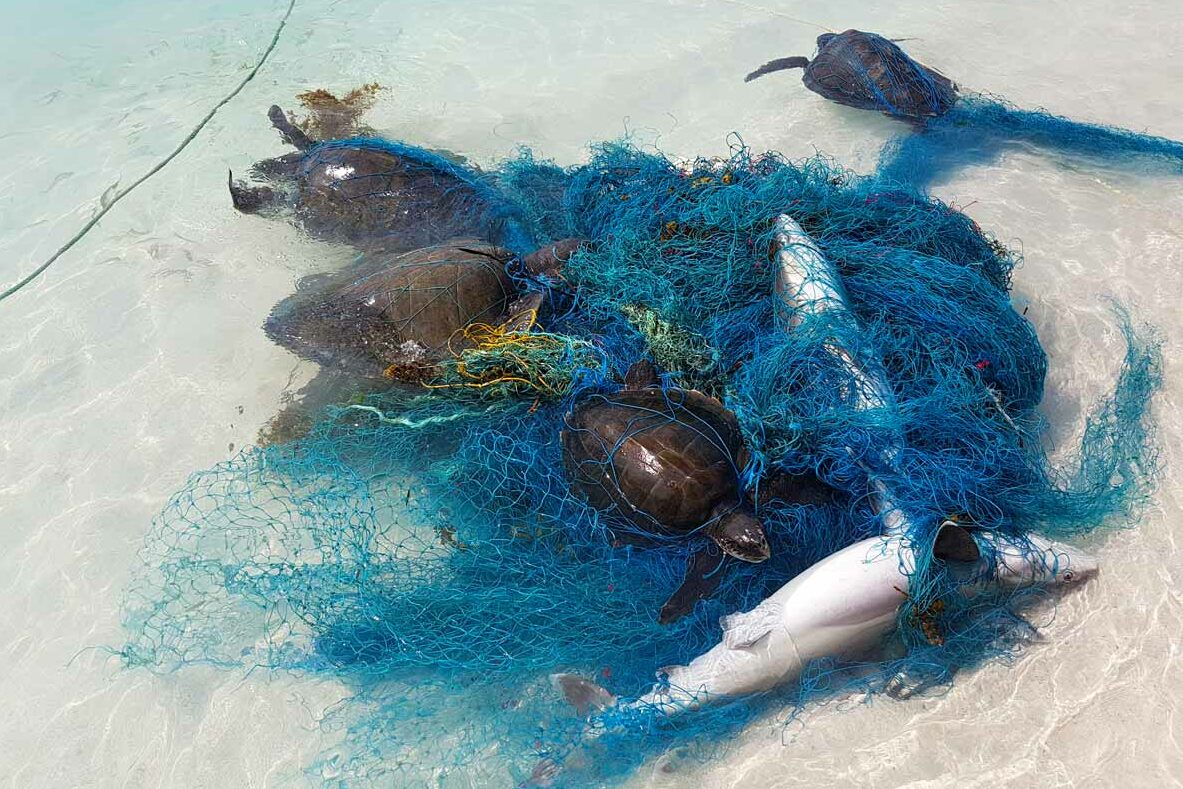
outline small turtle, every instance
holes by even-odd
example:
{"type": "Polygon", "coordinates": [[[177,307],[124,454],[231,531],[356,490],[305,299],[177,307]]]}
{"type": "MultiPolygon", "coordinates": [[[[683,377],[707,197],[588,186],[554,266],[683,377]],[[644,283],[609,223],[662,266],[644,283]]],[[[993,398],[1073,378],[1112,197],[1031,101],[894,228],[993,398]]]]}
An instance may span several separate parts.
{"type": "Polygon", "coordinates": [[[817,53],[812,61],[804,57],[789,57],[770,61],[746,76],[746,82],[776,71],[795,68],[804,68],[803,82],[808,89],[832,101],[855,108],[881,111],[891,116],[917,121],[945,114],[958,100],[958,86],[938,72],[913,60],[895,43],[878,35],[851,29],[839,34],[827,33],[817,37],[817,53]]]}
{"type": "MultiPolygon", "coordinates": [[[[446,243],[400,254],[368,253],[352,266],[334,274],[312,276],[301,281],[296,293],[277,304],[263,327],[269,337],[278,344],[325,367],[335,368],[363,378],[406,380],[405,374],[444,358],[455,335],[472,323],[505,323],[514,328],[541,305],[541,293],[531,292],[519,299],[506,267],[515,256],[508,250],[474,239],[455,239],[446,243]]],[[[545,246],[522,260],[527,271],[538,274],[557,271],[580,243],[572,239],[545,246]]]]}
{"type": "Polygon", "coordinates": [[[356,138],[317,142],[295,125],[278,106],[271,106],[269,116],[273,125],[298,152],[258,162],[250,172],[266,184],[252,187],[229,176],[229,189],[235,208],[244,213],[287,214],[313,238],[352,244],[365,250],[408,251],[465,235],[498,240],[509,220],[504,205],[476,171],[459,165],[434,152],[373,138],[356,138]]]}
{"type": "Polygon", "coordinates": [[[680,537],[701,531],[715,543],[691,558],[683,584],[663,607],[658,621],[669,623],[689,612],[697,601],[711,595],[723,575],[718,571],[726,556],[754,563],[767,559],[771,553],[762,525],[740,494],[739,476],[748,456],[736,417],[717,400],[694,390],[662,389],[652,364],[643,361],[633,365],[626,376],[624,389],[613,395],[596,395],[581,402],[567,415],[561,439],[567,475],[574,488],[594,507],[630,524],[614,531],[618,537],[645,544],[652,537],[680,537]]]}

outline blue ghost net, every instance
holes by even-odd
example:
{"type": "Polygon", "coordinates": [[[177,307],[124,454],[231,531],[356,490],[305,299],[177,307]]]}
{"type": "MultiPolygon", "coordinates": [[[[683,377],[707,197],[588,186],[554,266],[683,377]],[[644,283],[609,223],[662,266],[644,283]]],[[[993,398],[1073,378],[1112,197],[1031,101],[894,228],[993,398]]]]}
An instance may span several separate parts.
{"type": "MultiPolygon", "coordinates": [[[[190,478],[154,521],[125,608],[125,662],[164,671],[200,664],[243,669],[262,667],[343,682],[355,696],[322,721],[341,741],[311,768],[315,780],[329,786],[432,785],[457,779],[481,786],[528,782],[541,765],[564,764],[555,785],[601,785],[623,778],[646,759],[667,751],[705,760],[754,715],[856,690],[890,690],[904,676],[915,686],[945,683],[958,668],[1012,652],[1023,627],[1009,594],[985,595],[903,625],[904,657],[868,666],[814,665],[790,687],[670,720],[641,720],[592,738],[547,680],[557,671],[589,675],[622,698],[643,694],[661,666],[686,662],[718,642],[720,615],[750,609],[813,562],[879,531],[860,458],[876,458],[903,436],[891,482],[895,503],[922,514],[909,538],[922,546],[948,514],[1006,534],[1078,535],[1133,517],[1146,498],[1155,466],[1149,404],[1160,378],[1158,343],[1126,319],[1127,354],[1115,389],[1090,417],[1075,468],[1052,467],[1039,439],[1046,358],[1031,325],[1011,308],[1008,283],[1017,258],[963,214],[915,191],[852,175],[822,158],[796,163],[739,148],[729,158],[677,164],[660,155],[615,142],[596,147],[588,164],[567,170],[523,156],[488,174],[526,234],[539,242],[576,233],[592,242],[568,262],[540,328],[585,343],[552,398],[472,389],[380,391],[330,408],[302,439],[252,449],[190,478]],[[632,363],[651,354],[665,358],[665,386],[695,386],[719,397],[738,417],[750,458],[740,480],[769,537],[771,558],[730,568],[713,596],[669,626],[656,618],[704,536],[647,545],[615,544],[612,514],[592,509],[569,485],[558,437],[571,406],[594,393],[611,395],[632,363]],[[814,321],[786,333],[775,293],[774,242],[782,213],[798,221],[840,275],[855,322],[814,321]],[[863,410],[847,396],[855,382],[824,345],[835,340],[879,360],[896,408],[863,410]],[[835,488],[828,500],[802,504],[771,493],[777,474],[815,474],[835,488]]],[[[937,574],[928,596],[954,600],[957,580],[937,574]]]]}
{"type": "Polygon", "coordinates": [[[993,164],[1010,150],[1033,149],[1082,158],[1104,166],[1112,164],[1177,175],[1183,173],[1183,142],[1105,125],[1078,122],[1043,110],[1023,110],[995,97],[974,95],[963,97],[949,113],[929,120],[913,134],[899,137],[888,144],[881,154],[879,172],[885,180],[924,190],[967,166],[993,164]]]}

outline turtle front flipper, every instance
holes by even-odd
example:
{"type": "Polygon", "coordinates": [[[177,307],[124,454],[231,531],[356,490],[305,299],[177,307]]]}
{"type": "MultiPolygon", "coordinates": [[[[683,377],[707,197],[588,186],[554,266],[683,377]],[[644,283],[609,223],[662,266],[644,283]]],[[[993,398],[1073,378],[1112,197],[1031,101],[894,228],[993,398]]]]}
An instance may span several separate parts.
{"type": "Polygon", "coordinates": [[[804,68],[808,67],[810,61],[806,58],[801,56],[793,56],[773,60],[761,66],[757,69],[746,76],[744,81],[749,82],[767,74],[778,71],[796,68],[804,68]]]}
{"type": "MultiPolygon", "coordinates": [[[[560,277],[564,264],[586,243],[581,239],[565,239],[544,245],[522,259],[522,264],[528,273],[535,276],[560,277]]],[[[527,332],[536,324],[538,313],[544,300],[544,293],[530,290],[508,306],[505,320],[500,327],[504,332],[527,332]]]]}
{"type": "Polygon", "coordinates": [[[758,496],[751,497],[762,507],[774,501],[789,505],[800,506],[824,506],[837,503],[842,492],[827,484],[812,473],[791,474],[780,471],[772,471],[766,478],[759,488],[758,496]]]}
{"type": "Polygon", "coordinates": [[[714,543],[690,556],[683,583],[662,606],[658,620],[661,625],[669,624],[692,612],[697,602],[713,595],[723,578],[727,555],[714,543]]]}
{"type": "Polygon", "coordinates": [[[291,152],[280,156],[262,160],[253,164],[250,170],[252,178],[275,182],[286,180],[293,180],[298,178],[301,165],[304,160],[304,155],[300,152],[291,152]]]}
{"type": "Polygon", "coordinates": [[[307,151],[315,145],[315,141],[292,123],[282,109],[277,105],[272,105],[267,114],[272,124],[281,135],[284,141],[301,151],[307,151]]]}
{"type": "Polygon", "coordinates": [[[235,181],[231,170],[228,179],[228,186],[235,209],[243,213],[250,214],[258,213],[276,202],[277,197],[275,191],[267,187],[251,187],[242,181],[235,181]]]}
{"type": "Polygon", "coordinates": [[[524,267],[530,274],[535,276],[544,275],[552,277],[557,277],[561,275],[564,266],[574,254],[584,247],[587,242],[583,239],[569,238],[543,245],[525,257],[522,262],[524,267]]]}
{"type": "Polygon", "coordinates": [[[329,406],[342,405],[384,388],[387,384],[351,375],[332,368],[321,368],[311,380],[293,394],[284,394],[284,406],[261,427],[257,441],[262,446],[288,443],[304,437],[316,423],[325,417],[329,406]]]}

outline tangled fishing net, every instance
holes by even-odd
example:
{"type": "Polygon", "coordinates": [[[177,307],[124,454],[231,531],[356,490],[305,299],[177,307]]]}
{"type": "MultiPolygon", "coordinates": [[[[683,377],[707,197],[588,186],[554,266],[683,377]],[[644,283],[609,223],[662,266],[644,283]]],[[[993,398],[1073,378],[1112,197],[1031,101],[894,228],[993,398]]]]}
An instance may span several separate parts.
{"type": "Polygon", "coordinates": [[[817,38],[817,52],[812,60],[797,56],[772,60],[746,76],[746,82],[785,69],[803,68],[804,87],[838,104],[878,112],[906,121],[912,129],[887,145],[881,155],[879,178],[923,190],[962,166],[991,163],[1010,150],[1031,147],[1107,165],[1131,166],[1177,174],[1183,166],[1183,142],[1102,124],[1078,122],[1042,109],[1022,110],[1001,97],[979,92],[962,93],[962,88],[941,73],[911,58],[897,43],[877,34],[853,29],[840,33],[825,33],[817,38]]]}
{"type": "Polygon", "coordinates": [[[570,235],[590,240],[561,274],[531,283],[550,292],[538,326],[518,331],[479,325],[423,386],[395,388],[328,409],[303,439],[252,449],[191,478],[155,521],[126,608],[126,662],[168,670],[194,664],[283,670],[339,679],[356,692],[323,723],[344,730],[343,745],[311,768],[316,781],[335,786],[514,785],[528,780],[541,760],[565,763],[559,785],[612,783],[655,754],[677,746],[690,758],[707,758],[754,715],[849,691],[946,684],[958,668],[1012,652],[1025,631],[1014,599],[1002,593],[960,597],[951,578],[927,579],[900,617],[903,657],[870,666],[814,665],[791,687],[668,720],[649,719],[591,738],[547,680],[551,672],[581,672],[624,698],[645,692],[660,666],[683,663],[719,641],[719,616],[749,609],[812,563],[881,529],[867,499],[866,460],[900,444],[888,478],[898,503],[913,516],[918,545],[947,517],[1007,534],[1079,535],[1135,516],[1156,468],[1148,404],[1160,377],[1157,342],[1124,323],[1128,348],[1114,392],[1092,411],[1074,465],[1052,468],[1040,439],[1046,357],[1030,324],[1012,309],[1008,292],[1016,257],[954,208],[876,179],[855,177],[822,158],[797,164],[738,148],[729,159],[681,163],[623,144],[597,147],[588,164],[567,170],[524,156],[491,173],[525,239],[514,251],[570,235]],[[645,356],[659,361],[667,386],[696,387],[720,398],[738,417],[751,458],[739,477],[767,532],[773,554],[765,563],[730,568],[715,594],[673,625],[658,625],[657,611],[682,580],[688,556],[706,543],[699,534],[646,546],[614,544],[611,517],[590,508],[568,484],[559,439],[566,413],[584,396],[617,391],[628,366],[645,356]],[[841,274],[858,327],[817,320],[789,333],[778,316],[771,254],[776,216],[795,217],[841,274]],[[862,356],[880,359],[897,407],[867,411],[851,403],[852,377],[823,346],[835,337],[862,356]],[[834,495],[812,503],[786,500],[768,487],[776,474],[814,474],[834,488],[834,495]]]}
{"type": "Polygon", "coordinates": [[[1112,126],[1079,122],[1039,109],[1021,109],[1002,98],[983,94],[975,94],[961,98],[948,114],[927,121],[916,133],[903,135],[890,143],[881,154],[880,173],[882,178],[924,189],[966,166],[992,164],[1009,151],[1028,149],[1041,150],[1109,165],[1132,166],[1150,172],[1177,174],[1183,171],[1183,142],[1136,132],[1112,126]]]}

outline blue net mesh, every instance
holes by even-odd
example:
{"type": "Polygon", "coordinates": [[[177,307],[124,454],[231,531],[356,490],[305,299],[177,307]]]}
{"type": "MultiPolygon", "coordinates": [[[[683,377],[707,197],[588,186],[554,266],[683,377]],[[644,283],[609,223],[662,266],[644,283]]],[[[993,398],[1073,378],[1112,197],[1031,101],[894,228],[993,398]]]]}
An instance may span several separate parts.
{"type": "Polygon", "coordinates": [[[959,87],[942,74],[908,56],[896,43],[873,33],[849,29],[841,34],[827,33],[818,37],[814,59],[791,57],[771,61],[748,75],[747,81],[784,69],[804,68],[803,83],[810,90],[834,102],[855,108],[880,112],[912,123],[914,133],[894,139],[882,152],[879,171],[883,180],[923,190],[964,166],[991,163],[1009,150],[1031,148],[1080,157],[1106,165],[1139,166],[1177,174],[1183,166],[1183,142],[1105,125],[1077,122],[1042,109],[1024,110],[999,97],[980,93],[959,94],[959,87]]]}
{"type": "Polygon", "coordinates": [[[967,166],[992,164],[1008,151],[1032,149],[1076,157],[1104,166],[1138,167],[1144,171],[1177,174],[1183,171],[1183,142],[1104,125],[1079,122],[1041,110],[1021,110],[1001,98],[983,95],[963,97],[952,110],[942,117],[930,120],[917,133],[900,137],[887,146],[881,155],[880,172],[885,180],[926,188],[967,166]]]}
{"type": "Polygon", "coordinates": [[[323,725],[343,731],[342,745],[313,766],[313,776],[329,785],[507,785],[528,781],[540,763],[563,763],[558,784],[603,784],[672,747],[687,758],[710,758],[733,731],[759,713],[854,689],[920,688],[946,682],[958,668],[1011,652],[1027,632],[1016,593],[951,594],[959,581],[924,563],[900,617],[903,658],[861,667],[823,661],[786,688],[675,718],[634,716],[594,738],[548,683],[551,672],[582,672],[624,698],[645,692],[660,666],[683,663],[718,642],[720,615],[750,609],[807,566],[882,528],[868,501],[866,462],[893,452],[892,468],[879,470],[898,504],[917,516],[909,539],[923,546],[948,515],[1006,534],[1076,535],[1131,518],[1145,500],[1156,465],[1148,406],[1160,376],[1157,341],[1121,316],[1129,348],[1114,391],[1090,416],[1075,467],[1052,468],[1039,438],[1046,358],[1031,325],[1011,308],[1007,289],[1017,258],[962,213],[913,191],[854,176],[822,158],[798,163],[737,148],[729,159],[681,163],[624,143],[596,147],[588,164],[567,171],[526,155],[483,177],[512,210],[519,236],[503,243],[520,255],[539,242],[576,234],[592,242],[569,261],[560,278],[532,278],[525,286],[547,290],[549,307],[529,335],[553,339],[541,349],[498,334],[485,349],[516,353],[520,371],[545,362],[548,386],[468,386],[462,376],[442,388],[396,388],[330,407],[302,439],[251,449],[190,479],[154,522],[126,607],[127,643],[119,650],[127,663],[168,670],[194,664],[278,669],[335,678],[352,686],[355,700],[328,714],[323,725]],[[737,472],[740,494],[763,522],[772,556],[762,563],[730,565],[714,594],[677,622],[661,626],[656,615],[683,577],[689,556],[709,542],[701,532],[640,546],[615,539],[616,522],[571,490],[559,437],[567,413],[587,397],[616,393],[625,370],[645,356],[658,357],[667,391],[693,386],[719,398],[736,415],[748,460],[737,472]],[[821,318],[786,332],[774,290],[773,242],[780,214],[795,217],[841,274],[856,322],[821,318]],[[867,410],[852,403],[852,373],[824,348],[835,339],[861,357],[880,359],[896,408],[867,410]],[[834,488],[833,496],[806,503],[775,495],[776,475],[814,474],[834,488]]]}

